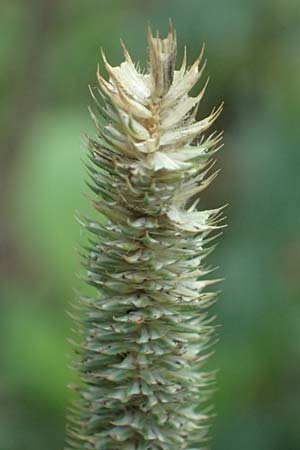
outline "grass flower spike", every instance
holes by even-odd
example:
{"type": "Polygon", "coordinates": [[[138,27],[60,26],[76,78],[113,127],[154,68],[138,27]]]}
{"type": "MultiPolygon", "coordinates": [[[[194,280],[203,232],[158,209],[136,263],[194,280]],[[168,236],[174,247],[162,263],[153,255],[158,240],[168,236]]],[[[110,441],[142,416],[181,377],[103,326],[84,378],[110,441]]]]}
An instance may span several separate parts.
{"type": "Polygon", "coordinates": [[[213,110],[208,117],[196,120],[197,109],[205,91],[206,83],[195,98],[188,94],[200,79],[204,68],[203,51],[191,67],[187,67],[185,52],[180,68],[176,68],[177,42],[172,24],[165,40],[148,32],[149,69],[146,73],[139,71],[123,44],[124,62],[113,68],[103,54],[108,80],[98,73],[98,87],[91,90],[99,113],[90,112],[97,128],[97,139],[87,138],[89,160],[90,188],[93,193],[92,204],[99,213],[99,221],[85,219],[83,226],[90,232],[91,240],[85,254],[88,283],[96,288],[94,297],[81,297],[79,318],[80,342],[76,346],[76,367],[80,375],[79,397],[68,421],[66,448],[76,450],[190,450],[207,448],[208,421],[210,414],[207,402],[214,384],[214,375],[204,370],[203,365],[211,352],[214,333],[214,323],[207,310],[215,300],[216,294],[208,287],[217,281],[206,277],[212,270],[204,264],[204,259],[213,248],[212,242],[216,235],[215,231],[222,227],[222,209],[199,210],[199,195],[214,178],[211,158],[221,145],[222,134],[206,133],[220,113],[223,106],[213,110]]]}

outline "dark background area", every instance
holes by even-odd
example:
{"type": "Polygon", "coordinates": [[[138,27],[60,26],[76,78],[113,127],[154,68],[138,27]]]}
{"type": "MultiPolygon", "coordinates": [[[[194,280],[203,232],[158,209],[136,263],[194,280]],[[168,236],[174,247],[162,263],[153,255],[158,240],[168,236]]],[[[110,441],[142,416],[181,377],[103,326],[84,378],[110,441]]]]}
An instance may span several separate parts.
{"type": "Polygon", "coordinates": [[[125,41],[134,59],[146,64],[146,29],[148,20],[165,35],[169,16],[177,28],[180,56],[186,43],[191,64],[205,41],[208,61],[206,72],[212,78],[198,115],[207,114],[213,106],[225,100],[225,109],[216,126],[225,130],[225,147],[220,151],[217,164],[222,170],[218,178],[203,196],[203,205],[213,208],[227,203],[227,228],[210,262],[219,266],[218,275],[225,277],[218,305],[213,309],[218,317],[220,340],[210,366],[219,369],[218,386],[214,399],[218,414],[212,427],[212,450],[295,450],[300,448],[299,420],[300,412],[300,306],[299,301],[300,231],[300,145],[299,119],[300,115],[300,0],[163,0],[138,1],[134,0],[101,1],[91,0],[2,0],[0,7],[0,122],[1,144],[0,180],[0,288],[1,304],[0,327],[0,450],[57,450],[63,448],[65,407],[71,396],[65,386],[75,378],[68,366],[70,349],[67,340],[72,324],[65,311],[75,295],[74,288],[83,289],[76,277],[80,269],[76,250],[82,239],[80,229],[74,218],[76,211],[87,212],[89,207],[84,196],[84,170],[81,160],[84,156],[83,133],[95,134],[87,110],[90,100],[87,85],[96,83],[96,65],[100,60],[100,47],[104,48],[113,65],[121,61],[120,37],[125,41]]]}

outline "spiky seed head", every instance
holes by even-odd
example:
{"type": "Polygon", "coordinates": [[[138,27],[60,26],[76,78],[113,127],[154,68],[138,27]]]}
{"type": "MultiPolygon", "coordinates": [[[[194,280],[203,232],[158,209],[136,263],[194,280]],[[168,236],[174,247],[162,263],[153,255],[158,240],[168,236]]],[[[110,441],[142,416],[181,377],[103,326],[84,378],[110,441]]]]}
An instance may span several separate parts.
{"type": "Polygon", "coordinates": [[[123,43],[124,61],[118,67],[111,66],[102,52],[108,80],[97,73],[99,87],[91,92],[98,109],[98,115],[91,112],[97,131],[97,139],[88,138],[90,187],[94,193],[93,206],[103,215],[100,221],[86,219],[84,226],[94,237],[86,251],[87,282],[96,288],[95,298],[81,297],[80,306],[83,315],[79,318],[81,338],[76,366],[82,381],[78,389],[80,397],[69,421],[67,448],[79,450],[203,450],[207,437],[209,409],[204,406],[210,394],[214,376],[201,368],[210,354],[214,325],[206,310],[214,301],[217,294],[205,288],[218,281],[205,278],[212,270],[204,265],[204,259],[213,248],[210,234],[221,227],[222,209],[199,210],[199,195],[215,177],[210,160],[220,146],[221,134],[205,134],[221,112],[222,105],[206,117],[197,121],[196,114],[207,84],[195,98],[188,94],[199,80],[204,69],[203,52],[191,67],[186,68],[186,51],[180,68],[176,69],[176,33],[171,23],[168,36],[164,40],[148,31],[149,71],[143,74],[134,63],[123,43]]]}

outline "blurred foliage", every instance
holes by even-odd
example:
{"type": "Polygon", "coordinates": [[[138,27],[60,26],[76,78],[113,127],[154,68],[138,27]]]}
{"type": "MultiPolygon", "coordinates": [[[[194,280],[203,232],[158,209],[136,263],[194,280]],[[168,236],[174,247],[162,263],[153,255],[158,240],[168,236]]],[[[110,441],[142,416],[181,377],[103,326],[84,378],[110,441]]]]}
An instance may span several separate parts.
{"type": "Polygon", "coordinates": [[[300,148],[299,118],[300,114],[300,5],[299,0],[163,0],[90,0],[86,2],[78,0],[2,0],[0,20],[0,96],[1,169],[0,188],[1,225],[0,252],[2,313],[0,317],[1,354],[0,397],[0,450],[55,450],[63,447],[65,407],[69,397],[66,386],[74,376],[68,368],[70,350],[66,340],[72,326],[65,312],[75,295],[73,289],[81,286],[75,276],[79,269],[79,258],[75,249],[82,240],[80,229],[74,218],[77,211],[89,212],[88,201],[84,198],[83,133],[94,133],[87,111],[90,102],[87,85],[95,83],[95,71],[102,45],[113,64],[121,59],[120,36],[136,58],[145,64],[146,28],[148,20],[163,33],[166,29],[168,16],[172,17],[177,29],[181,56],[183,45],[187,44],[191,62],[205,40],[211,81],[200,114],[225,99],[225,111],[217,127],[225,129],[225,147],[217,160],[222,171],[216,183],[202,199],[206,206],[213,207],[230,202],[227,211],[229,227],[210,262],[220,266],[219,273],[226,278],[220,300],[215,309],[220,325],[220,342],[211,365],[220,369],[215,402],[218,414],[213,427],[212,448],[216,450],[294,450],[300,447],[298,427],[300,388],[300,324],[299,283],[300,241],[299,186],[300,148]]]}

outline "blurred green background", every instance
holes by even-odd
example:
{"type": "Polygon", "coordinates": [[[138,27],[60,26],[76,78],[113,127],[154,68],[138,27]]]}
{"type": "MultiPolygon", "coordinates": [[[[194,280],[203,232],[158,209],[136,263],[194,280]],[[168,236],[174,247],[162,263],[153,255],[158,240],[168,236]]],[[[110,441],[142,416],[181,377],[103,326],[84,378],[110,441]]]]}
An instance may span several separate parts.
{"type": "Polygon", "coordinates": [[[299,420],[300,414],[300,307],[299,299],[300,234],[300,145],[299,119],[300,115],[300,0],[87,0],[2,0],[0,8],[0,120],[1,146],[0,185],[0,269],[1,273],[0,358],[0,450],[57,450],[63,448],[65,407],[70,397],[65,386],[74,378],[68,367],[70,350],[66,340],[72,325],[65,311],[74,297],[74,288],[81,287],[76,275],[80,270],[76,250],[82,238],[74,213],[90,211],[84,193],[84,172],[81,160],[84,155],[83,133],[95,134],[86,108],[90,102],[87,84],[95,84],[96,63],[100,60],[100,47],[104,48],[112,63],[116,64],[121,60],[120,37],[125,41],[135,60],[146,63],[146,28],[148,20],[164,34],[167,29],[168,17],[172,17],[178,33],[180,57],[185,43],[188,47],[189,62],[193,61],[204,41],[211,80],[199,115],[208,113],[211,107],[225,100],[225,110],[218,122],[218,129],[225,129],[225,147],[219,154],[218,165],[222,170],[214,185],[202,196],[206,206],[213,207],[228,203],[227,213],[229,226],[210,262],[220,266],[219,275],[226,278],[221,296],[214,312],[218,315],[220,341],[210,365],[219,368],[218,389],[214,398],[218,415],[213,423],[212,450],[295,450],[300,448],[299,420]]]}

